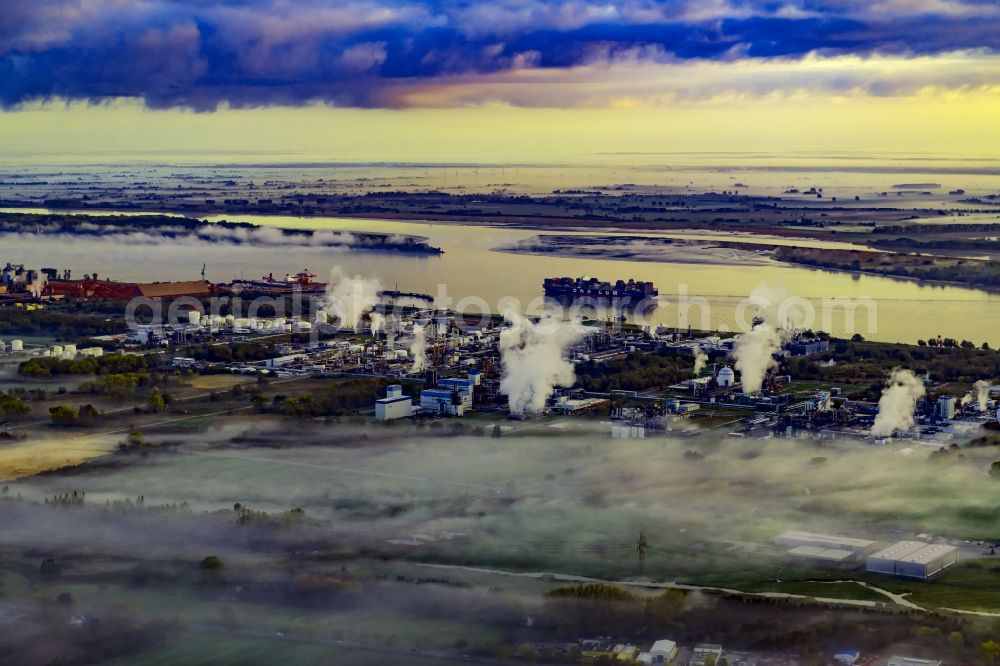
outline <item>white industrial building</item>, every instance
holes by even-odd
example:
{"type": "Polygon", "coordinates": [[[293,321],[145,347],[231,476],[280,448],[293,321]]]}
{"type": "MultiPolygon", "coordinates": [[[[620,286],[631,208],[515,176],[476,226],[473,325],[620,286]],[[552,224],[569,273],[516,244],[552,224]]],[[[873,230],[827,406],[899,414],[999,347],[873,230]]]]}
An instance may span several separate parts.
{"type": "Polygon", "coordinates": [[[711,661],[716,664],[721,659],[723,652],[722,646],[717,644],[696,644],[692,649],[692,655],[688,665],[693,666],[703,666],[710,661],[710,657],[715,657],[711,661]]]}
{"type": "Polygon", "coordinates": [[[777,536],[774,541],[775,545],[787,549],[789,554],[828,560],[843,561],[847,559],[861,559],[875,550],[877,545],[874,541],[831,534],[796,531],[787,531],[777,536]],[[838,551],[848,554],[846,558],[837,553],[829,551],[838,551]]]}
{"type": "Polygon", "coordinates": [[[662,639],[655,642],[648,652],[639,653],[637,661],[644,664],[668,664],[674,660],[678,652],[678,648],[676,642],[668,639],[662,639]]]}
{"type": "Polygon", "coordinates": [[[945,544],[932,544],[916,541],[901,541],[870,555],[866,561],[866,569],[870,572],[918,578],[927,578],[944,569],[958,562],[959,556],[957,547],[945,544]]]}
{"type": "Polygon", "coordinates": [[[614,439],[643,439],[646,435],[645,426],[615,422],[611,424],[611,437],[614,439]]]}
{"type": "Polygon", "coordinates": [[[402,385],[389,385],[386,390],[386,397],[375,401],[375,416],[377,420],[385,421],[411,417],[414,409],[412,398],[402,394],[402,385]]]}
{"type": "Polygon", "coordinates": [[[735,372],[727,366],[725,366],[717,373],[717,382],[719,387],[732,387],[735,383],[735,372]]]}

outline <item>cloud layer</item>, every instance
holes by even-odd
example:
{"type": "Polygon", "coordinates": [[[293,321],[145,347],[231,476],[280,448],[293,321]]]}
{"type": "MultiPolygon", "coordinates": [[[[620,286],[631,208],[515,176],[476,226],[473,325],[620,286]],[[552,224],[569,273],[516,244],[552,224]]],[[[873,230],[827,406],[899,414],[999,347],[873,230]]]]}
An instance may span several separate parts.
{"type": "Polygon", "coordinates": [[[1000,7],[992,0],[801,0],[797,1],[683,0],[498,0],[486,3],[451,0],[348,0],[336,3],[308,0],[4,0],[0,25],[0,105],[8,108],[36,100],[140,98],[151,108],[180,107],[209,110],[224,104],[236,107],[322,103],[366,107],[433,106],[497,101],[534,107],[616,103],[619,96],[672,97],[736,92],[757,95],[793,88],[817,86],[890,94],[920,86],[981,86],[996,82],[1000,40],[1000,7]],[[883,66],[916,58],[954,60],[956,52],[974,68],[971,76],[962,67],[934,66],[926,76],[915,76],[911,69],[883,66]],[[750,85],[739,64],[765,63],[775,74],[750,85]],[[696,67],[722,66],[726,75],[700,85],[696,67]],[[566,101],[542,89],[553,83],[568,83],[572,93],[566,101]],[[818,83],[807,80],[813,63],[829,63],[818,83]],[[790,82],[781,71],[800,64],[790,82]],[[625,89],[600,90],[624,79],[625,89]],[[593,91],[578,91],[592,81],[593,91]]]}

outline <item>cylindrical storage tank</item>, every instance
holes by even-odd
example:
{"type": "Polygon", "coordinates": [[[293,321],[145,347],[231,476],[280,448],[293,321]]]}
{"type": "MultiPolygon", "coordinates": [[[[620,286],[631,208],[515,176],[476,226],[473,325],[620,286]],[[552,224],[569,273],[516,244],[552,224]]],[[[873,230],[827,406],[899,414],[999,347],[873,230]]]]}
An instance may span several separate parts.
{"type": "Polygon", "coordinates": [[[352,353],[359,353],[363,351],[364,349],[363,345],[357,344],[353,344],[349,346],[349,351],[352,353]]]}
{"type": "MultiPolygon", "coordinates": [[[[247,318],[235,318],[233,324],[238,328],[248,328],[250,320],[247,318]]],[[[228,322],[228,316],[227,319],[228,322]]]]}
{"type": "Polygon", "coordinates": [[[226,325],[233,326],[236,320],[236,319],[233,315],[226,315],[224,319],[226,325]]]}
{"type": "Polygon", "coordinates": [[[77,348],[76,344],[63,344],[63,350],[64,354],[67,353],[75,355],[77,352],[77,348]]]}
{"type": "Polygon", "coordinates": [[[189,323],[193,325],[199,325],[201,321],[201,313],[198,311],[191,311],[188,313],[189,323]]]}
{"type": "Polygon", "coordinates": [[[23,351],[24,346],[23,345],[23,341],[18,339],[14,339],[16,340],[12,340],[10,344],[12,352],[23,351]]]}
{"type": "Polygon", "coordinates": [[[316,313],[315,319],[317,323],[324,324],[328,323],[328,313],[324,310],[318,310],[316,313]]]}
{"type": "Polygon", "coordinates": [[[395,353],[396,357],[401,359],[403,358],[407,358],[408,356],[408,351],[404,349],[398,349],[400,350],[395,350],[395,353]]]}
{"type": "Polygon", "coordinates": [[[64,351],[61,356],[60,355],[61,360],[73,360],[75,357],[75,352],[68,352],[64,351]]]}
{"type": "Polygon", "coordinates": [[[60,356],[63,352],[63,347],[60,345],[54,345],[51,349],[51,354],[56,356],[60,356]]]}

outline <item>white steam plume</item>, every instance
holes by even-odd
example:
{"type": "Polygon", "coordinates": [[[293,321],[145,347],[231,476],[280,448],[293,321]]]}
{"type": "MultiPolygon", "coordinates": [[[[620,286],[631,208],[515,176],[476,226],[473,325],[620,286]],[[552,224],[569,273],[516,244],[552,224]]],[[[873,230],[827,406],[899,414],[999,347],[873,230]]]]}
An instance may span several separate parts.
{"type": "Polygon", "coordinates": [[[503,314],[510,326],[502,331],[500,337],[500,349],[504,372],[499,391],[508,397],[511,414],[539,413],[543,411],[547,399],[556,386],[572,386],[575,381],[574,367],[565,357],[565,351],[568,346],[580,339],[582,332],[575,322],[564,321],[547,314],[535,325],[515,311],[509,310],[503,314]]]}
{"type": "Polygon", "coordinates": [[[987,404],[989,397],[989,393],[990,383],[984,380],[979,380],[974,385],[974,389],[976,392],[977,407],[980,412],[985,412],[987,408],[987,404]]]}
{"type": "Polygon", "coordinates": [[[786,290],[780,287],[770,287],[764,282],[754,288],[745,302],[756,310],[759,320],[752,327],[750,331],[737,337],[733,353],[735,360],[734,367],[741,372],[741,384],[744,395],[756,394],[760,392],[768,372],[777,367],[774,354],[780,351],[782,343],[794,333],[796,324],[794,320],[796,301],[790,298],[786,290]]]}
{"type": "Polygon", "coordinates": [[[381,283],[378,278],[366,278],[360,275],[347,276],[340,267],[334,267],[331,271],[331,276],[324,300],[324,309],[336,316],[340,323],[341,327],[357,331],[358,324],[365,313],[371,310],[378,301],[378,293],[381,289],[381,283]]]}
{"type": "Polygon", "coordinates": [[[413,362],[410,369],[410,373],[415,374],[423,371],[428,367],[428,362],[426,352],[426,330],[425,326],[414,323],[413,328],[413,341],[409,349],[413,362]]]}
{"type": "Polygon", "coordinates": [[[922,382],[912,371],[899,368],[895,368],[891,373],[878,404],[878,412],[871,430],[872,435],[878,437],[888,437],[898,430],[907,430],[915,426],[914,415],[917,400],[924,396],[926,392],[922,382]]]}
{"type": "Polygon", "coordinates": [[[369,316],[371,334],[374,338],[383,329],[385,322],[385,317],[379,313],[375,312],[371,312],[369,316]]]}
{"type": "Polygon", "coordinates": [[[774,359],[773,354],[780,350],[782,339],[781,333],[765,321],[753,327],[751,331],[738,336],[734,348],[735,368],[740,371],[742,391],[746,395],[756,394],[760,392],[768,372],[778,365],[774,359]]]}
{"type": "Polygon", "coordinates": [[[700,346],[695,345],[693,349],[694,359],[694,363],[693,374],[697,377],[706,366],[708,361],[708,355],[702,350],[700,346]]]}
{"type": "Polygon", "coordinates": [[[30,286],[30,292],[33,298],[40,298],[47,283],[47,276],[44,272],[38,271],[33,282],[30,286]]]}

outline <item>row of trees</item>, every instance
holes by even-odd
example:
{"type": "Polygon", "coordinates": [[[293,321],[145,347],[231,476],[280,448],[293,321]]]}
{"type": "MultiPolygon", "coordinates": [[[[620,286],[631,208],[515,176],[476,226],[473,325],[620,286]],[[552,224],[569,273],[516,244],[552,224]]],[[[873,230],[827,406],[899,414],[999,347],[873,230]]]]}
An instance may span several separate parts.
{"type": "Polygon", "coordinates": [[[10,421],[15,420],[29,413],[31,408],[19,397],[8,393],[0,393],[0,422],[10,421]]]}
{"type": "Polygon", "coordinates": [[[653,387],[674,384],[684,379],[691,378],[694,361],[690,356],[662,352],[641,354],[633,353],[621,358],[599,363],[592,360],[576,365],[577,385],[585,390],[595,392],[607,392],[613,390],[644,390],[653,387]]]}
{"type": "Polygon", "coordinates": [[[90,357],[75,359],[62,359],[55,357],[34,357],[20,364],[18,370],[21,375],[29,377],[43,377],[67,375],[101,375],[139,373],[147,372],[159,364],[161,357],[157,354],[149,354],[145,355],[116,353],[97,357],[90,357]]]}

